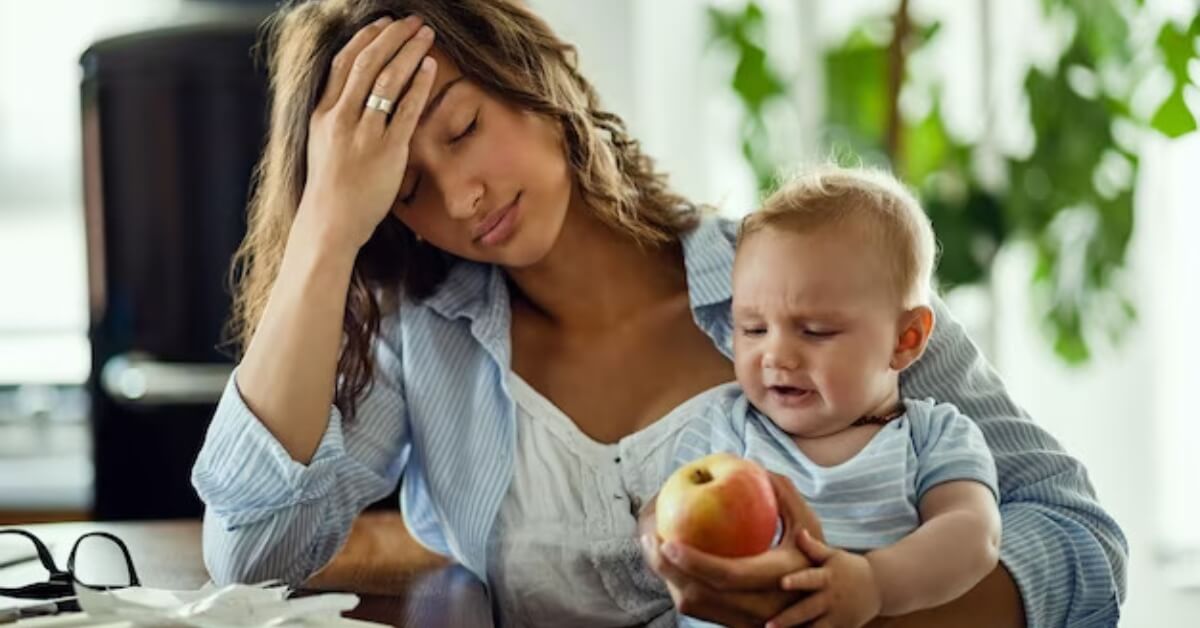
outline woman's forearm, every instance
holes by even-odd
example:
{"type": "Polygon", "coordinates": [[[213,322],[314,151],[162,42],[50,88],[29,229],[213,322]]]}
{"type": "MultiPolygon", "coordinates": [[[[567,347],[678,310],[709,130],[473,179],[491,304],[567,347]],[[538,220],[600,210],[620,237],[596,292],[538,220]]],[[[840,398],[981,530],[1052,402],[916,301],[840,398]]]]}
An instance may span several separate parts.
{"type": "Polygon", "coordinates": [[[393,511],[365,512],[357,518],[345,543],[331,560],[304,584],[308,588],[332,590],[351,590],[362,593],[391,594],[409,580],[414,573],[443,566],[449,563],[449,559],[425,548],[410,533],[400,513],[393,511]]]}
{"type": "Polygon", "coordinates": [[[947,604],[918,612],[896,617],[879,617],[868,625],[872,628],[957,628],[970,625],[974,628],[1025,628],[1025,613],[1016,583],[1003,565],[997,565],[990,574],[964,595],[947,604]]]}
{"type": "Polygon", "coordinates": [[[237,371],[237,387],[246,404],[295,461],[306,464],[311,460],[327,427],[330,408],[333,400],[345,305],[355,254],[342,248],[323,245],[321,236],[306,226],[301,212],[292,229],[280,269],[261,319],[237,371]]]}

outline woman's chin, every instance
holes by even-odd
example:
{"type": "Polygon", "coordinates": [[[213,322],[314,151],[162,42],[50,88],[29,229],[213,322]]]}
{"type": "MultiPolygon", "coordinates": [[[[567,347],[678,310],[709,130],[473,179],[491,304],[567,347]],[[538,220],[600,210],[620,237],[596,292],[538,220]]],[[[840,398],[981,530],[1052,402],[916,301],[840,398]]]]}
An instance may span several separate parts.
{"type": "Polygon", "coordinates": [[[515,234],[514,238],[501,247],[496,248],[489,256],[491,262],[508,269],[515,270],[531,268],[544,262],[549,256],[554,244],[554,239],[529,228],[515,234]]]}
{"type": "Polygon", "coordinates": [[[507,246],[488,251],[481,251],[473,248],[469,253],[458,256],[474,262],[499,266],[507,270],[517,270],[531,267],[536,265],[546,257],[546,253],[533,247],[521,246],[507,246]]]}

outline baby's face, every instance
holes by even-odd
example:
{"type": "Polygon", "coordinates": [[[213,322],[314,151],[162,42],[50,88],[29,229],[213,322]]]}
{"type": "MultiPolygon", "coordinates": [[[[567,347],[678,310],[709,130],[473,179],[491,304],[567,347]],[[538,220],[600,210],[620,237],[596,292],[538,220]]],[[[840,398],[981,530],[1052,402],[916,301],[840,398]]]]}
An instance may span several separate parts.
{"type": "Polygon", "coordinates": [[[770,227],[753,234],[739,246],[733,280],[734,353],[737,378],[751,402],[785,431],[798,437],[813,438],[839,432],[861,416],[887,411],[898,382],[891,364],[900,328],[901,310],[893,291],[888,290],[878,255],[843,227],[826,227],[806,235],[770,227]]]}

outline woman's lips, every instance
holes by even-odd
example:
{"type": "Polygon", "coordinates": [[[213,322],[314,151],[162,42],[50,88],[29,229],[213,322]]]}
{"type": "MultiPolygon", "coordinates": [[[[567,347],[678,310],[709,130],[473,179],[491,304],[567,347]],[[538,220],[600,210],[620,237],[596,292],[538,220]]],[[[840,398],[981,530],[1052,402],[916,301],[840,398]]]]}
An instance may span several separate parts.
{"type": "Polygon", "coordinates": [[[521,195],[519,192],[512,202],[500,209],[495,211],[476,227],[474,231],[474,240],[488,246],[498,244],[506,240],[511,236],[515,223],[521,195]]]}

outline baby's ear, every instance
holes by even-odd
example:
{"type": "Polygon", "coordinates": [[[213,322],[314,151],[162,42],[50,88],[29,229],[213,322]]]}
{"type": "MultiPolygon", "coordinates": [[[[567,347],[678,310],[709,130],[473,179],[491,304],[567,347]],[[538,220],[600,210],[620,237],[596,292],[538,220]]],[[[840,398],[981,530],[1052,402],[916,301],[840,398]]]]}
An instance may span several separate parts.
{"type": "Polygon", "coordinates": [[[901,314],[893,355],[890,365],[892,369],[898,372],[904,370],[921,357],[927,345],[935,324],[933,312],[929,307],[923,305],[916,307],[901,314]]]}

